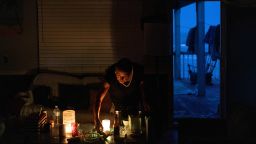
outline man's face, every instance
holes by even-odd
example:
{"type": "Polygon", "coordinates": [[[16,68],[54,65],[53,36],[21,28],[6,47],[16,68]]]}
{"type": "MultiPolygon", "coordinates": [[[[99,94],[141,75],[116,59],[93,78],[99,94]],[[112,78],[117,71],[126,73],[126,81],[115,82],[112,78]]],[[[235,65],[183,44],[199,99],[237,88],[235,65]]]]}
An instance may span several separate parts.
{"type": "Polygon", "coordinates": [[[123,84],[127,85],[129,82],[130,78],[129,77],[129,73],[122,71],[118,69],[116,69],[115,73],[117,81],[121,84],[123,84]]]}

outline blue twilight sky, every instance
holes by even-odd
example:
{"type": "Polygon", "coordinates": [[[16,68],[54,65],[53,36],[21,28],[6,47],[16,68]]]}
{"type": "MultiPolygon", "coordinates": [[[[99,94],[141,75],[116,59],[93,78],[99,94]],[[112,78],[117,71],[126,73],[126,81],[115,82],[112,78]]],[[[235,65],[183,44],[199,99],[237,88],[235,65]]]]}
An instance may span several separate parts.
{"type": "MultiPolygon", "coordinates": [[[[186,51],[187,49],[186,45],[185,45],[187,37],[187,35],[190,29],[196,25],[196,3],[193,3],[191,4],[181,8],[180,19],[180,31],[181,49],[182,51],[186,51]]],[[[207,33],[209,26],[214,25],[220,24],[220,2],[214,2],[210,1],[212,2],[205,2],[205,33],[207,33]]],[[[175,25],[173,25],[174,30],[173,33],[175,33],[175,25]]],[[[206,45],[206,52],[208,48],[208,45],[206,45]]],[[[175,45],[175,39],[173,44],[175,45]]],[[[175,21],[174,22],[175,24],[175,21]]]]}
{"type": "MultiPolygon", "coordinates": [[[[191,4],[182,8],[181,9],[181,13],[180,17],[181,23],[180,21],[181,27],[181,33],[183,33],[189,31],[190,28],[196,25],[196,4],[194,3],[192,4],[191,4]]],[[[220,24],[220,2],[205,2],[205,31],[207,32],[208,29],[210,25],[215,25],[220,24]]]]}

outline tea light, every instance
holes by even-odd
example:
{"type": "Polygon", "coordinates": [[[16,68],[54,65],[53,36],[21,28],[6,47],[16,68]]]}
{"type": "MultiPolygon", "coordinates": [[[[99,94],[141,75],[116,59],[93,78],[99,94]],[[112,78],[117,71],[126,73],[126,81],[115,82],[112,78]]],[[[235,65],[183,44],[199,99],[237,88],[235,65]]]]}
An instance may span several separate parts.
{"type": "Polygon", "coordinates": [[[106,132],[106,131],[110,131],[110,120],[109,119],[106,119],[102,120],[103,131],[106,132]]]}

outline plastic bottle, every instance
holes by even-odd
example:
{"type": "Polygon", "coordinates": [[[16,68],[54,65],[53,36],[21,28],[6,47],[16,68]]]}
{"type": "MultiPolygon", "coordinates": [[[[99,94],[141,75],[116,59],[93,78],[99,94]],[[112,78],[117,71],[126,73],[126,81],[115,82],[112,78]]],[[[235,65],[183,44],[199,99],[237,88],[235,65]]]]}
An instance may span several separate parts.
{"type": "Polygon", "coordinates": [[[54,125],[59,125],[60,121],[60,110],[57,105],[56,105],[53,111],[53,113],[54,125]]]}
{"type": "Polygon", "coordinates": [[[115,111],[114,124],[113,129],[114,127],[114,137],[119,137],[120,135],[120,126],[119,115],[119,111],[115,111]]]}

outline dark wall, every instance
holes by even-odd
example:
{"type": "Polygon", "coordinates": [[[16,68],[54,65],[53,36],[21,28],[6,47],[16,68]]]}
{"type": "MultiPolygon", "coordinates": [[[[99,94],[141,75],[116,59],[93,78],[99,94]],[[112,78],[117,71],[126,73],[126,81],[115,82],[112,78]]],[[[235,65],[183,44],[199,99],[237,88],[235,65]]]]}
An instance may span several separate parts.
{"type": "Polygon", "coordinates": [[[170,85],[169,78],[167,75],[163,74],[151,74],[145,76],[145,94],[147,97],[149,101],[150,107],[151,105],[150,118],[150,127],[149,125],[150,131],[150,137],[152,141],[154,141],[165,133],[170,128],[171,118],[170,118],[172,113],[170,110],[171,104],[170,95],[169,90],[170,92],[170,85]]]}
{"type": "Polygon", "coordinates": [[[144,61],[146,76],[145,84],[146,90],[146,95],[149,97],[152,110],[150,122],[151,122],[151,137],[152,141],[156,140],[169,129],[172,123],[172,111],[173,113],[172,104],[172,69],[172,60],[170,51],[172,44],[172,34],[171,30],[172,20],[171,12],[168,1],[164,0],[144,0],[143,11],[143,19],[142,17],[144,36],[145,57],[144,61]]]}
{"type": "Polygon", "coordinates": [[[229,5],[227,4],[225,8],[226,15],[223,20],[224,22],[225,33],[226,37],[222,38],[227,41],[224,42],[225,55],[225,59],[226,63],[225,66],[226,72],[224,81],[225,81],[226,100],[227,108],[227,113],[228,131],[230,139],[235,142],[241,142],[246,143],[246,141],[252,141],[256,142],[255,138],[256,134],[255,132],[256,124],[255,125],[256,117],[256,97],[255,93],[256,87],[255,83],[256,79],[256,64],[255,55],[256,51],[255,46],[256,36],[255,38],[256,28],[256,20],[255,18],[256,8],[248,5],[245,7],[238,5],[229,5]]]}
{"type": "Polygon", "coordinates": [[[0,24],[1,29],[0,32],[0,74],[23,74],[27,72],[27,70],[33,69],[38,66],[38,51],[37,47],[38,43],[37,26],[37,9],[35,0],[26,0],[28,1],[23,1],[19,3],[18,7],[21,7],[22,11],[19,11],[20,18],[19,23],[19,30],[13,30],[12,25],[4,24],[0,24]],[[5,33],[1,32],[5,30],[5,33]]]}

